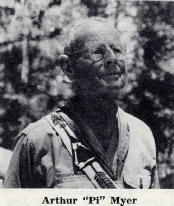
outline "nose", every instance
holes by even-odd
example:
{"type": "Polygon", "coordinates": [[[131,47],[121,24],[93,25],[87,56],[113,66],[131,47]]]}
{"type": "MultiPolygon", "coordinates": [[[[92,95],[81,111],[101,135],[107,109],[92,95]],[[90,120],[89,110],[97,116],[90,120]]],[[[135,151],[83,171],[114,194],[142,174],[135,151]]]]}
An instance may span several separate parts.
{"type": "Polygon", "coordinates": [[[107,50],[105,58],[105,66],[107,67],[111,67],[116,65],[117,64],[118,56],[112,49],[113,48],[107,48],[107,50]]]}

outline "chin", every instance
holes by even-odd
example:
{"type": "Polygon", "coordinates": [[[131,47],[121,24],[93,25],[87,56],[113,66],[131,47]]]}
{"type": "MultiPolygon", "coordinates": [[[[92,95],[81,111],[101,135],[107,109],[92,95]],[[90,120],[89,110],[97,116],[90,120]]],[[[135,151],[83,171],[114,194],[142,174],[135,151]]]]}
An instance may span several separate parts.
{"type": "Polygon", "coordinates": [[[104,97],[109,98],[107,97],[115,98],[120,94],[125,86],[125,81],[122,80],[122,81],[112,84],[114,85],[101,84],[101,82],[97,81],[86,81],[78,82],[78,83],[75,88],[76,88],[76,92],[80,95],[82,95],[82,94],[86,96],[86,95],[100,97],[104,97]]]}
{"type": "Polygon", "coordinates": [[[102,87],[98,90],[92,91],[91,89],[90,92],[92,96],[107,98],[116,100],[119,96],[121,94],[122,94],[124,87],[124,86],[121,87],[116,87],[112,88],[114,87],[110,88],[112,87],[105,88],[107,87],[102,88],[102,87]]]}
{"type": "Polygon", "coordinates": [[[105,93],[107,96],[107,94],[111,97],[116,98],[122,94],[123,92],[124,94],[125,84],[120,85],[118,87],[118,85],[114,87],[108,87],[110,88],[106,89],[105,93]]]}

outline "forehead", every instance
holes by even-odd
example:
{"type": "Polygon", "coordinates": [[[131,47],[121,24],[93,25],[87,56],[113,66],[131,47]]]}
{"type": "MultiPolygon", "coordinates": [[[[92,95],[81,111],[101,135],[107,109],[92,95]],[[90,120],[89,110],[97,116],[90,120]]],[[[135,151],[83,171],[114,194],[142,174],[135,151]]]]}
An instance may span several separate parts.
{"type": "Polygon", "coordinates": [[[112,44],[117,42],[120,43],[120,36],[117,30],[118,29],[115,29],[114,25],[111,24],[106,22],[87,22],[77,28],[76,29],[74,35],[74,45],[75,47],[79,45],[79,46],[83,47],[85,46],[90,47],[96,44],[112,44]]]}

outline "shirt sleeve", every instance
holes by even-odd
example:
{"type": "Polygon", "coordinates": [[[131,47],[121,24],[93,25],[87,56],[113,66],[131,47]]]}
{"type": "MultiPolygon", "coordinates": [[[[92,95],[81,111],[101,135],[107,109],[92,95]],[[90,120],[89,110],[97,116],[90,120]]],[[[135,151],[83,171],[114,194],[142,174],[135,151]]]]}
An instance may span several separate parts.
{"type": "Polygon", "coordinates": [[[31,140],[28,139],[25,134],[21,134],[17,137],[16,142],[17,142],[14,148],[14,149],[10,163],[5,177],[4,188],[32,188],[33,186],[33,179],[34,159],[34,148],[32,143],[31,140]]]}

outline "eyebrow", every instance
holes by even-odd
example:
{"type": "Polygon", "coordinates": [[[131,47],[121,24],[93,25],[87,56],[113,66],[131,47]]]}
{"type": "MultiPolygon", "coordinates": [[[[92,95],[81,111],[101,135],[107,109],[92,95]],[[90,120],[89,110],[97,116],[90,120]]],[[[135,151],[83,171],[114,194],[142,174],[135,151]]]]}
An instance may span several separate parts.
{"type": "MultiPolygon", "coordinates": [[[[106,46],[105,44],[104,46],[103,40],[99,37],[102,36],[107,35],[111,33],[104,33],[101,31],[103,33],[98,32],[100,33],[97,35],[91,34],[87,36],[90,37],[95,37],[95,38],[94,42],[97,42],[92,44],[94,45],[90,47],[88,47],[88,49],[95,48],[96,45],[96,48],[100,48],[101,46],[105,48],[106,46]]],[[[108,44],[106,45],[113,46],[117,46],[121,51],[122,52],[124,53],[124,47],[120,39],[118,38],[120,37],[116,38],[120,40],[118,41],[119,40],[114,40],[113,39],[112,44],[108,44]]],[[[79,49],[75,51],[72,51],[75,49],[71,49],[71,51],[69,55],[72,56],[74,54],[87,50],[86,48],[81,48],[83,49],[79,49]]],[[[86,45],[88,45],[87,43],[86,45]]]]}
{"type": "MultiPolygon", "coordinates": [[[[83,49],[80,49],[71,53],[72,54],[68,54],[71,56],[80,52],[85,51],[84,47],[83,49]]],[[[120,44],[118,49],[124,54],[124,49],[122,44],[120,44]]],[[[101,48],[102,46],[105,50],[106,48],[106,46],[102,44],[99,45],[98,44],[96,48],[101,48]]],[[[96,46],[93,46],[89,48],[93,48],[96,46]]],[[[113,45],[114,47],[114,44],[113,45]]]]}

